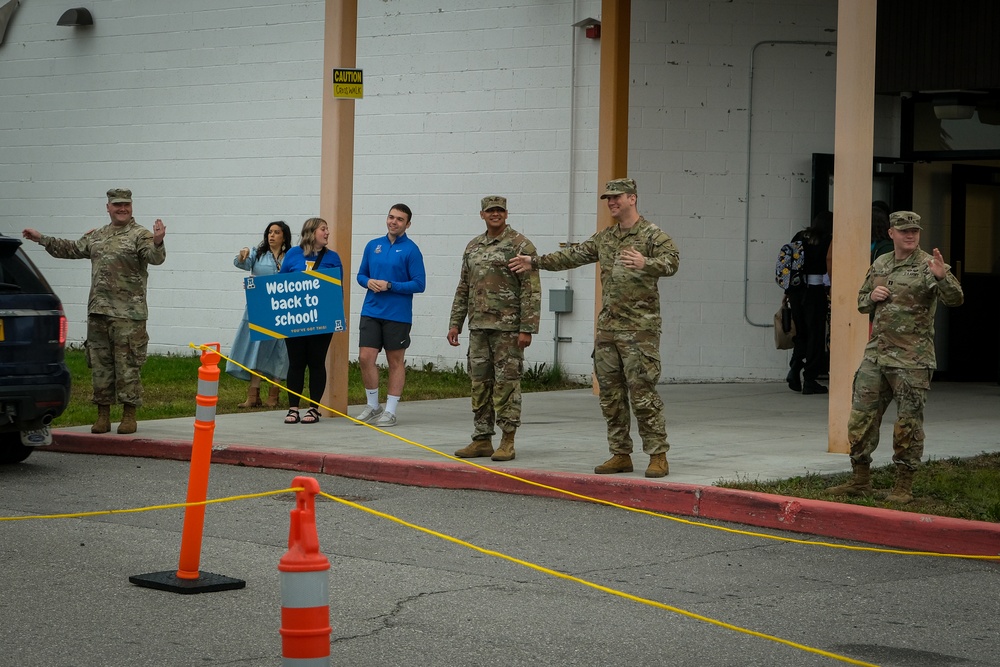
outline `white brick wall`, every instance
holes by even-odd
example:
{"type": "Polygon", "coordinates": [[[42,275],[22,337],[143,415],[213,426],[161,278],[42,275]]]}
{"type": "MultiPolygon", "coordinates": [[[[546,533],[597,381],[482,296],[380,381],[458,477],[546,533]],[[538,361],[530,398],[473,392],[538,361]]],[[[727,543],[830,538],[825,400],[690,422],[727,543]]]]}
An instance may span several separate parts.
{"type": "MultiPolygon", "coordinates": [[[[495,9],[490,3],[453,1],[431,6],[418,2],[360,3],[358,66],[365,70],[366,98],[357,104],[354,252],[358,256],[368,240],[384,231],[384,216],[392,202],[405,201],[415,212],[410,234],[421,247],[428,273],[428,292],[415,298],[415,318],[409,359],[451,367],[464,361],[465,347],[451,348],[445,340],[452,297],[457,283],[461,253],[467,241],[485,228],[478,214],[479,199],[486,194],[506,194],[510,211],[509,224],[528,235],[543,252],[557,249],[560,242],[584,240],[594,230],[597,93],[599,42],[586,40],[571,24],[597,12],[600,3],[517,0],[495,9]],[[572,82],[575,60],[575,131],[570,129],[572,82]],[[572,51],[576,31],[576,59],[572,51]],[[571,175],[571,149],[575,166],[571,175]]],[[[568,278],[575,289],[575,312],[562,320],[560,335],[573,337],[573,345],[560,345],[560,359],[573,373],[589,374],[593,321],[593,269],[570,275],[549,274],[544,281],[542,329],[527,352],[528,364],[553,363],[554,319],[548,309],[548,289],[563,286],[568,278]]],[[[353,322],[355,326],[364,292],[352,282],[353,322]]]]}
{"type": "MultiPolygon", "coordinates": [[[[167,263],[150,269],[150,335],[154,351],[182,351],[189,342],[221,341],[228,346],[241,313],[240,272],[230,264],[236,249],[260,237],[267,221],[279,218],[300,222],[317,209],[323,28],[321,3],[253,2],[238,0],[211,3],[212,9],[194,1],[124,3],[98,0],[88,5],[96,19],[93,29],[55,26],[60,10],[49,3],[22,3],[0,49],[0,143],[4,147],[0,229],[10,235],[29,225],[49,234],[74,238],[86,230],[107,222],[103,192],[114,185],[133,189],[135,219],[149,228],[158,216],[167,224],[167,263]]],[[[70,320],[71,341],[83,340],[89,264],[52,259],[34,245],[28,250],[62,297],[70,320]]]]}
{"type": "MultiPolygon", "coordinates": [[[[284,218],[295,231],[318,210],[324,4],[319,1],[215,0],[211,3],[93,0],[93,29],[58,28],[56,10],[46,3],[22,3],[0,49],[0,230],[11,235],[26,226],[70,238],[105,221],[103,190],[120,184],[134,189],[136,218],[147,227],[159,216],[167,225],[168,263],[150,271],[151,341],[155,351],[184,351],[188,342],[219,341],[228,348],[242,309],[241,276],[230,262],[237,248],[256,242],[268,221],[284,218]]],[[[833,152],[834,49],[818,46],[760,46],[754,55],[753,134],[747,142],[750,56],[754,45],[765,40],[836,41],[836,0],[633,1],[629,173],[640,183],[639,209],[673,236],[683,255],[679,275],[662,281],[664,377],[696,380],[781,377],[787,356],[773,349],[770,329],[754,327],[744,317],[766,325],[780,298],[770,276],[777,247],[808,222],[811,152],[833,152]],[[750,200],[745,195],[750,161],[750,200]]],[[[599,43],[571,24],[600,12],[599,0],[507,0],[501,8],[483,0],[446,0],[432,5],[416,0],[359,1],[358,66],[364,69],[366,98],[357,102],[353,255],[356,265],[365,242],[383,232],[388,206],[402,200],[415,210],[411,235],[425,253],[429,290],[417,297],[410,360],[449,366],[464,361],[465,348],[450,348],[444,338],[462,247],[483,228],[477,203],[484,194],[508,195],[511,225],[530,236],[543,253],[588,237],[595,227],[599,43]]],[[[562,316],[559,361],[572,373],[589,374],[592,341],[594,266],[563,273],[544,273],[542,330],[527,353],[528,364],[553,362],[554,317],[548,310],[548,290],[570,285],[575,292],[574,313],[562,316]]],[[[53,260],[32,245],[30,251],[66,303],[73,341],[83,339],[88,263],[53,260]]],[[[353,327],[364,295],[352,279],[353,327]]],[[[880,116],[887,128],[895,121],[891,103],[880,116]]],[[[881,142],[881,153],[893,153],[895,135],[881,142]]]]}
{"type": "Polygon", "coordinates": [[[835,48],[798,44],[753,47],[765,40],[835,41],[836,2],[650,2],[633,2],[632,95],[630,99],[630,166],[640,185],[640,209],[675,237],[681,251],[681,271],[661,284],[665,326],[663,353],[665,378],[728,379],[783,377],[788,353],[773,350],[771,330],[750,324],[769,324],[781,296],[773,281],[773,265],[778,247],[809,222],[811,153],[833,151],[835,48]],[[750,88],[750,65],[753,52],[753,101],[750,88]],[[754,113],[748,147],[749,109],[754,113]]]}

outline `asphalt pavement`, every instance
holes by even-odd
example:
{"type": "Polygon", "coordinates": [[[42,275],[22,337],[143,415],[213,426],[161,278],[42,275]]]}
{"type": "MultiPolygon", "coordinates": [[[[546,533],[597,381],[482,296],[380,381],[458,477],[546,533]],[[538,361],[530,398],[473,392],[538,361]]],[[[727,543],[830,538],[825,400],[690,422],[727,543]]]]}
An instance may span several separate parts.
{"type": "MultiPolygon", "coordinates": [[[[683,522],[579,502],[476,491],[427,488],[320,475],[321,488],[342,502],[316,498],[318,545],[329,560],[330,664],[357,667],[411,666],[596,667],[821,667],[848,664],[884,667],[995,667],[997,630],[997,563],[855,550],[782,531],[732,532],[740,526],[709,521],[683,522]],[[441,539],[442,534],[488,551],[441,539]],[[573,580],[525,565],[550,569],[573,580]]],[[[160,506],[183,500],[189,465],[182,461],[63,454],[41,451],[22,464],[0,468],[0,519],[0,543],[0,667],[189,667],[193,665],[272,667],[281,663],[282,594],[277,563],[287,551],[294,495],[241,496],[290,488],[295,472],[217,464],[211,467],[210,497],[232,499],[206,508],[198,571],[245,580],[245,588],[187,596],[130,584],[132,575],[176,570],[182,534],[189,535],[186,510],[160,506]],[[148,511],[51,518],[26,518],[128,508],[148,511]]]]}
{"type": "MultiPolygon", "coordinates": [[[[666,406],[670,475],[653,481],[643,476],[647,461],[633,424],[635,472],[615,475],[594,475],[593,468],[608,457],[605,425],[597,399],[589,389],[525,394],[514,462],[496,463],[484,458],[461,462],[450,455],[470,441],[472,416],[468,399],[401,402],[396,426],[383,432],[342,418],[325,418],[316,424],[283,425],[284,410],[218,415],[213,436],[213,461],[335,475],[414,485],[488,490],[519,494],[567,497],[554,489],[657,511],[712,518],[920,550],[1000,556],[1000,524],[958,520],[881,508],[790,498],[717,488],[719,480],[772,480],[813,473],[824,474],[850,470],[847,454],[827,452],[827,396],[794,394],[782,382],[712,384],[668,384],[658,386],[666,406]]],[[[1000,385],[981,383],[933,383],[925,414],[925,458],[968,457],[998,450],[1000,385]]],[[[184,459],[189,457],[195,424],[193,418],[141,421],[135,435],[90,435],[89,425],[55,430],[53,450],[184,459]]],[[[890,463],[894,409],[891,405],[882,426],[882,444],[875,454],[875,465],[890,463]]],[[[362,406],[352,406],[347,413],[358,414],[362,406]]]]}

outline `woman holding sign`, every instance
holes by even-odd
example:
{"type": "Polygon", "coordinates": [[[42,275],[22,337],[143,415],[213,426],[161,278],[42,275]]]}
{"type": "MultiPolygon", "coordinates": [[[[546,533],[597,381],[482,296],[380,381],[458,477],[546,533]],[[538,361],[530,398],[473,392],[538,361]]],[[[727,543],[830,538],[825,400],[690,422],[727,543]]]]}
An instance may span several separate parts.
{"type": "MultiPolygon", "coordinates": [[[[332,332],[284,338],[289,361],[287,384],[289,392],[289,410],[283,422],[287,424],[312,424],[319,421],[320,413],[316,407],[310,407],[304,416],[299,418],[299,398],[304,388],[306,367],[309,371],[309,381],[310,399],[317,404],[326,388],[326,356],[332,337],[332,332]]],[[[311,218],[305,221],[301,232],[299,245],[288,250],[279,272],[284,273],[335,268],[342,268],[341,259],[336,252],[327,248],[329,233],[327,222],[320,218],[311,218]]]]}
{"type": "MultiPolygon", "coordinates": [[[[233,360],[269,378],[283,383],[288,371],[288,359],[285,344],[281,340],[251,341],[246,308],[239,329],[234,340],[230,355],[233,360]]],[[[262,242],[254,248],[243,247],[234,259],[234,266],[249,272],[254,276],[266,276],[278,273],[285,255],[291,244],[291,232],[285,221],[276,221],[269,224],[265,230],[262,242]]],[[[240,366],[227,362],[226,373],[245,381],[249,380],[247,400],[236,407],[242,408],[261,407],[260,389],[261,377],[249,373],[240,366]]],[[[266,405],[272,407],[278,406],[279,386],[271,384],[266,405]]]]}

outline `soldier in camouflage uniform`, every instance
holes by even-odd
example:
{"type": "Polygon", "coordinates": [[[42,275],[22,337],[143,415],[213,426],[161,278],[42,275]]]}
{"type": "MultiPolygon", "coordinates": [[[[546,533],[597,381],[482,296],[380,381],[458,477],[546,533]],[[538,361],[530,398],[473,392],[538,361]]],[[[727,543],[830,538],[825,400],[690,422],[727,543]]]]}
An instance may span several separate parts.
{"type": "Polygon", "coordinates": [[[532,334],[537,333],[540,316],[540,285],[537,270],[516,274],[508,268],[508,262],[519,255],[536,256],[536,250],[531,241],[507,225],[507,204],[505,196],[488,196],[481,200],[481,218],[486,222],[486,232],[472,239],[464,251],[460,280],[454,298],[447,340],[453,346],[458,346],[463,322],[468,318],[469,326],[468,369],[471,381],[474,430],[471,443],[454,453],[459,458],[490,457],[495,461],[507,461],[515,459],[514,436],[520,423],[523,350],[531,344],[532,334]],[[491,443],[497,426],[502,433],[500,446],[495,452],[491,443]]]}
{"type": "Polygon", "coordinates": [[[848,434],[853,475],[847,483],[828,489],[832,494],[858,496],[871,494],[870,470],[871,456],[878,444],[881,421],[888,404],[895,399],[898,406],[893,435],[893,460],[896,465],[896,484],[886,500],[903,503],[912,501],[912,478],[924,452],[923,411],[932,374],[936,366],[934,343],[934,319],[938,301],[947,306],[960,306],[964,299],[962,288],[945,263],[939,250],[935,248],[932,255],[919,248],[921,226],[919,214],[900,210],[890,215],[890,234],[895,251],[878,257],[871,266],[859,291],[858,306],[860,313],[874,313],[871,337],[865,349],[863,359],[855,376],[848,434]]]}
{"type": "Polygon", "coordinates": [[[661,324],[658,284],[659,277],[675,275],[679,265],[679,252],[669,235],[637,213],[637,186],[632,179],[623,178],[609,181],[602,195],[616,224],[598,232],[586,241],[561,251],[533,258],[518,257],[510,263],[514,271],[527,271],[533,267],[552,271],[569,269],[596,262],[600,265],[602,307],[597,319],[594,355],[594,367],[599,387],[600,404],[607,424],[610,459],[594,469],[596,474],[632,472],[631,408],[635,414],[644,452],[651,457],[645,477],[664,477],[670,472],[665,454],[669,450],[662,401],[656,389],[661,372],[659,347],[661,324]]]}
{"type": "Polygon", "coordinates": [[[71,259],[89,258],[92,263],[92,278],[88,304],[87,336],[85,345],[93,382],[93,401],[98,407],[98,419],[91,429],[94,434],[110,432],[110,406],[116,398],[124,404],[123,416],[117,431],[121,434],[134,433],[137,429],[135,411],[142,401],[141,368],[146,358],[148,338],[146,323],[148,315],[146,300],[148,265],[161,265],[165,260],[165,227],[162,220],[156,219],[152,232],[137,224],[132,215],[131,191],[127,189],[112,189],[107,192],[110,224],[86,233],[76,241],[46,236],[33,229],[22,230],[24,238],[41,244],[52,257],[71,259]]]}

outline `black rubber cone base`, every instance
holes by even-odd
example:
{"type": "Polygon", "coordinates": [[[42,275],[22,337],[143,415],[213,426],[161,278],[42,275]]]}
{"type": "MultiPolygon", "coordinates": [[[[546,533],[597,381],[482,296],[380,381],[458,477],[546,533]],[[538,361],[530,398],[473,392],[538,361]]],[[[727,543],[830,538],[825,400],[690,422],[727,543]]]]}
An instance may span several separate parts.
{"type": "Polygon", "coordinates": [[[194,594],[225,591],[245,588],[246,581],[207,572],[199,572],[198,579],[181,579],[176,576],[176,571],[166,571],[130,576],[129,581],[138,586],[182,594],[194,594]]]}

